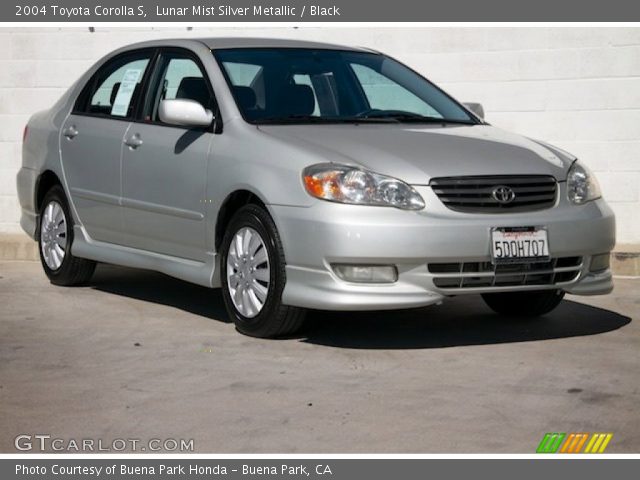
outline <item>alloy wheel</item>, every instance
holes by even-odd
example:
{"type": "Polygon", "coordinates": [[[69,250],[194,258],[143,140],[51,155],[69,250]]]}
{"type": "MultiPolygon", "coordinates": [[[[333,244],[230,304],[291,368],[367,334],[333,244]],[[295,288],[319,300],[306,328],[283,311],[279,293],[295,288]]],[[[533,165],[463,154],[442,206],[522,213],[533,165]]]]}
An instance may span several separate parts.
{"type": "Polygon", "coordinates": [[[227,257],[227,285],[232,302],[239,313],[248,318],[252,318],[258,315],[264,306],[268,295],[270,280],[270,265],[266,246],[264,241],[257,231],[249,227],[243,227],[233,236],[227,257]]]}
{"type": "Polygon", "coordinates": [[[65,257],[67,245],[67,224],[65,215],[62,207],[57,201],[52,201],[47,204],[42,215],[40,235],[40,245],[44,259],[48,267],[52,270],[58,270],[61,266],[65,257]]]}

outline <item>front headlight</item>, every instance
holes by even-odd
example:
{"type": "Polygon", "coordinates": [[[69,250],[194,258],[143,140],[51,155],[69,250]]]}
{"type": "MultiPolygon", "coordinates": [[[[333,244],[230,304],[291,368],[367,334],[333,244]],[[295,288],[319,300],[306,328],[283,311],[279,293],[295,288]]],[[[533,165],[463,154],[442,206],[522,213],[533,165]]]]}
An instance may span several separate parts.
{"type": "Polygon", "coordinates": [[[414,188],[400,180],[354,167],[343,165],[326,163],[309,166],[303,170],[303,182],[308,193],[317,198],[335,202],[360,205],[381,206],[388,206],[408,210],[419,210],[425,207],[424,200],[414,188]]]}
{"type": "Polygon", "coordinates": [[[576,161],[571,166],[567,175],[567,185],[568,197],[571,202],[575,204],[582,204],[588,201],[597,199],[601,197],[601,193],[599,185],[594,175],[587,167],[576,161]]]}

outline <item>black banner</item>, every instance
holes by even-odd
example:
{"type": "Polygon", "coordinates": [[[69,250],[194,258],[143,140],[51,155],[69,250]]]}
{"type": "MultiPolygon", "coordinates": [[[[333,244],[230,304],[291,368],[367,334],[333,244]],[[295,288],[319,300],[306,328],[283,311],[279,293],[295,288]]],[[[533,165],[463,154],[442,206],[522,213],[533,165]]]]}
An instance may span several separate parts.
{"type": "Polygon", "coordinates": [[[517,478],[521,480],[537,480],[555,478],[579,478],[583,480],[610,478],[635,478],[640,461],[633,459],[612,460],[576,459],[553,460],[517,459],[350,459],[299,459],[295,458],[223,460],[196,458],[191,459],[147,459],[135,460],[113,459],[59,459],[25,460],[0,459],[0,479],[38,479],[45,480],[62,478],[116,480],[139,478],[153,478],[157,480],[203,478],[223,478],[231,480],[241,480],[260,478],[298,480],[304,479],[327,480],[352,480],[356,479],[379,480],[399,479],[414,480],[456,478],[517,478]]]}
{"type": "Polygon", "coordinates": [[[0,22],[80,22],[89,23],[112,22],[353,22],[576,22],[632,22],[640,20],[640,3],[626,0],[611,0],[607,2],[597,2],[593,0],[567,0],[560,2],[552,0],[525,1],[503,0],[485,0],[481,2],[470,0],[451,2],[404,0],[385,1],[380,0],[143,0],[18,0],[0,3],[0,22]]]}

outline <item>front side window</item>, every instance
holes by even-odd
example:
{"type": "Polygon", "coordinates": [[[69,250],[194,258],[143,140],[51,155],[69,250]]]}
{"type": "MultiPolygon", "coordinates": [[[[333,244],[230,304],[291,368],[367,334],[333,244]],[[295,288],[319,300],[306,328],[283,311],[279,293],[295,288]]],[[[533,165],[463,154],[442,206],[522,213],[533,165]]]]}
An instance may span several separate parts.
{"type": "Polygon", "coordinates": [[[195,60],[181,54],[170,54],[163,55],[160,64],[160,75],[151,111],[145,115],[145,120],[159,121],[158,112],[160,102],[164,100],[181,99],[193,100],[199,103],[206,109],[214,110],[214,100],[203,71],[195,60]]]}
{"type": "Polygon", "coordinates": [[[76,107],[77,112],[123,118],[129,118],[133,116],[135,106],[140,94],[142,80],[150,61],[150,54],[144,53],[135,53],[116,58],[105,65],[94,75],[76,107]]]}
{"type": "Polygon", "coordinates": [[[447,122],[471,124],[478,123],[464,108],[428,81],[397,61],[383,55],[365,52],[295,48],[239,48],[218,50],[214,54],[224,71],[239,108],[247,121],[259,124],[273,123],[392,122],[447,122]]]}

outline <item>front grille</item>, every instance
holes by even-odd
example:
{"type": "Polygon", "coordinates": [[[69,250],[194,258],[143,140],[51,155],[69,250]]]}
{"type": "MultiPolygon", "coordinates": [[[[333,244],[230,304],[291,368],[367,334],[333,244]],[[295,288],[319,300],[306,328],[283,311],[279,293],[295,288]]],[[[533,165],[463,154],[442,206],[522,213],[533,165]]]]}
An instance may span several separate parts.
{"type": "Polygon", "coordinates": [[[436,287],[444,289],[455,289],[493,287],[505,287],[539,285],[551,285],[570,282],[576,279],[582,267],[582,257],[563,257],[550,259],[546,262],[524,263],[494,264],[487,262],[428,263],[428,271],[434,275],[433,282],[436,287]]]}
{"type": "Polygon", "coordinates": [[[529,175],[517,176],[503,175],[505,176],[478,176],[456,177],[444,177],[432,179],[430,185],[437,196],[450,209],[463,212],[478,213],[504,213],[538,210],[553,207],[556,198],[557,182],[552,176],[529,175]],[[500,203],[493,195],[494,189],[500,187],[509,187],[515,196],[509,203],[500,203]]]}

